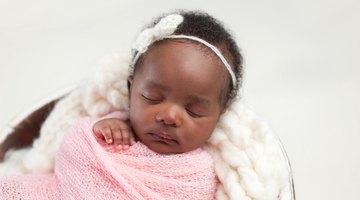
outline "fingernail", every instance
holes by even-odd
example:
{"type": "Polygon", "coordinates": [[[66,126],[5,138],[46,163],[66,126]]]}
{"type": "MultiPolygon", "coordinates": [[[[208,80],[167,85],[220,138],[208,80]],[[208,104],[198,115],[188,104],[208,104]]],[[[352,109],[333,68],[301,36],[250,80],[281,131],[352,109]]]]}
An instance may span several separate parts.
{"type": "Polygon", "coordinates": [[[108,139],[107,142],[109,144],[113,143],[112,142],[112,139],[108,139]]]}
{"type": "Polygon", "coordinates": [[[124,145],[123,148],[125,150],[129,148],[129,145],[124,145]]]}

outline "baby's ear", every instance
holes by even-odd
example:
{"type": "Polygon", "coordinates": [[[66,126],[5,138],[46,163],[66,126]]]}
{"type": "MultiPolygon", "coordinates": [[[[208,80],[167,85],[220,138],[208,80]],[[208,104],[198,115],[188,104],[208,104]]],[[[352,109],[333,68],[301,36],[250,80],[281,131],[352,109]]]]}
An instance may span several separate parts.
{"type": "Polygon", "coordinates": [[[133,82],[133,76],[129,76],[127,79],[127,85],[129,94],[130,96],[131,89],[133,82]]]}

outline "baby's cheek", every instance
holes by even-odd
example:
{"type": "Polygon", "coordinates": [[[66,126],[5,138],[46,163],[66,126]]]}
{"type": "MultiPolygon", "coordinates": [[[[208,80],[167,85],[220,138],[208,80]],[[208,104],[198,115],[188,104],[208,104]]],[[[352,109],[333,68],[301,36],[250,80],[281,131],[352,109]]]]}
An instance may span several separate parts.
{"type": "Polygon", "coordinates": [[[142,117],[135,114],[130,114],[130,125],[132,129],[134,135],[137,136],[138,136],[138,133],[141,133],[145,126],[146,126],[146,122],[144,121],[142,117]]]}
{"type": "Polygon", "coordinates": [[[201,140],[205,143],[211,136],[215,128],[216,124],[217,121],[208,121],[210,122],[206,123],[202,126],[202,130],[200,132],[199,130],[201,138],[200,140],[201,140]]]}

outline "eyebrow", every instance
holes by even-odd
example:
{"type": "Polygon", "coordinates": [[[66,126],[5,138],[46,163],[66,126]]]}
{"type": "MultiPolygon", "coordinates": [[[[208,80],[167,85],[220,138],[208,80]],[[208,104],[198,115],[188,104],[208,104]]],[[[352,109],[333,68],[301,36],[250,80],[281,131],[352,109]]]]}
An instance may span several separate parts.
{"type": "Polygon", "coordinates": [[[160,89],[166,91],[168,90],[168,86],[167,88],[166,85],[161,84],[152,80],[145,80],[145,84],[146,82],[145,86],[147,87],[160,89]]]}

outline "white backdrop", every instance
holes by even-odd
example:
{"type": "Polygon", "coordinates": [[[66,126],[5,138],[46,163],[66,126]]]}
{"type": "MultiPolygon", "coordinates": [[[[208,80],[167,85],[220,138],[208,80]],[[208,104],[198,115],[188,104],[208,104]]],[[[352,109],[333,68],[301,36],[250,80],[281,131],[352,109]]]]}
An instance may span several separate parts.
{"type": "Polygon", "coordinates": [[[201,9],[209,12],[224,22],[234,32],[245,58],[245,78],[243,90],[243,99],[256,112],[268,121],[271,126],[280,136],[288,152],[293,166],[296,190],[298,199],[314,200],[323,199],[331,200],[360,198],[360,144],[360,71],[360,0],[324,0],[306,1],[301,0],[211,1],[198,0],[166,1],[129,0],[125,1],[77,0],[48,1],[42,0],[0,0],[0,127],[7,127],[12,119],[55,93],[77,83],[90,74],[99,57],[113,53],[129,51],[130,43],[143,25],[156,15],[176,8],[201,9]]]}

